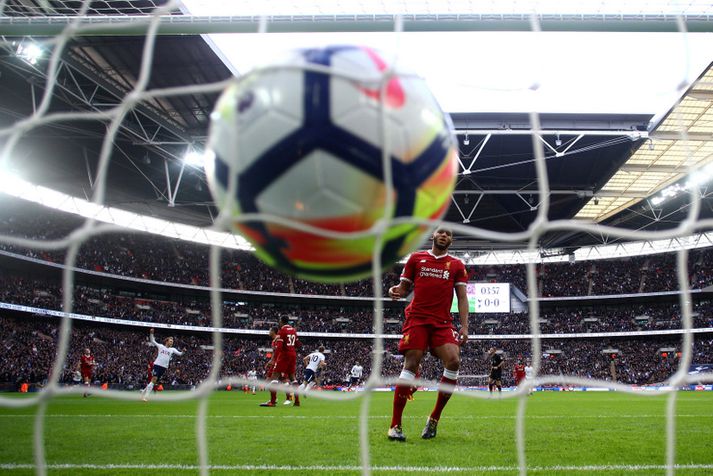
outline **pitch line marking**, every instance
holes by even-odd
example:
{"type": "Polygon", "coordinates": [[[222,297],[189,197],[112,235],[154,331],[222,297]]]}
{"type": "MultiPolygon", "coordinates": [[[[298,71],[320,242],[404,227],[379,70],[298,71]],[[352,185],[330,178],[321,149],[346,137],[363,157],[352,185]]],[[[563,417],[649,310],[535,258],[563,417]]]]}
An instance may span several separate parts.
{"type": "MultiPolygon", "coordinates": [[[[208,469],[214,471],[274,471],[297,472],[324,471],[361,471],[363,467],[355,465],[311,465],[307,466],[285,465],[208,465],[208,469]]],[[[372,466],[370,470],[384,472],[420,472],[455,473],[519,472],[518,466],[472,466],[468,467],[454,466],[372,466]]],[[[642,472],[667,470],[667,466],[663,465],[558,465],[554,466],[532,466],[527,468],[527,472],[602,472],[619,471],[642,472]]],[[[49,464],[45,466],[49,469],[82,470],[95,470],[99,471],[114,470],[156,470],[197,471],[201,467],[197,465],[146,464],[108,464],[104,465],[90,464],[66,464],[49,464]]],[[[0,463],[0,469],[9,471],[35,469],[35,464],[5,463],[0,463]]],[[[676,470],[713,470],[713,464],[686,464],[672,466],[676,470]]]]}
{"type": "MultiPolygon", "coordinates": [[[[47,414],[44,418],[160,418],[193,419],[198,416],[190,414],[161,415],[157,414],[47,414]]],[[[311,419],[323,419],[358,420],[360,416],[334,415],[330,416],[304,415],[274,415],[266,414],[264,415],[208,415],[207,418],[216,419],[311,419]]],[[[661,418],[665,418],[666,414],[646,414],[638,415],[529,415],[524,418],[528,420],[573,419],[601,419],[605,418],[616,419],[661,418]]],[[[475,415],[459,416],[457,420],[515,420],[516,416],[505,415],[501,416],[487,415],[481,416],[475,415]]],[[[677,418],[713,418],[713,414],[677,414],[677,418]]],[[[35,414],[0,414],[0,418],[34,418],[35,414]]],[[[368,419],[391,419],[389,415],[370,415],[368,419]]],[[[403,419],[422,419],[422,416],[404,416],[403,419]]],[[[446,416],[443,420],[449,420],[446,416]]]]}

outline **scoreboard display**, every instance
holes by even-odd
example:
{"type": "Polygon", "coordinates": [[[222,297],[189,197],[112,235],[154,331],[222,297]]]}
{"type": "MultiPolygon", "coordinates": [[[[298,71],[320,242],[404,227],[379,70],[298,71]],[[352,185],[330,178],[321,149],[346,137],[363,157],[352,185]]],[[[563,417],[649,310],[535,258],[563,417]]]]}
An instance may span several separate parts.
{"type": "MultiPolygon", "coordinates": [[[[469,312],[474,313],[510,313],[510,283],[468,283],[467,285],[467,293],[469,305],[469,312]]],[[[454,296],[451,308],[452,313],[458,313],[457,299],[454,291],[454,296]]]]}

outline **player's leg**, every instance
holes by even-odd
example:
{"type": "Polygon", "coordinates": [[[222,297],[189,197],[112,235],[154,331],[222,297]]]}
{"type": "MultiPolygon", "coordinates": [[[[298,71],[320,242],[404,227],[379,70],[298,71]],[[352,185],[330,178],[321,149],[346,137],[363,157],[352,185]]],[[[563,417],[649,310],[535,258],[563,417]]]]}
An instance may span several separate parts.
{"type": "Polygon", "coordinates": [[[296,390],[298,387],[298,382],[296,378],[296,373],[294,370],[289,376],[289,380],[291,383],[291,387],[295,390],[293,394],[294,407],[295,406],[300,406],[300,399],[299,395],[296,390]]]}
{"type": "MultiPolygon", "coordinates": [[[[413,385],[408,389],[410,390],[409,394],[408,401],[412,401],[415,400],[414,393],[418,390],[418,386],[417,385],[413,385]]],[[[421,374],[420,375],[421,370],[421,366],[419,364],[419,367],[415,375],[416,380],[420,378],[421,374]]]]}
{"type": "Polygon", "coordinates": [[[408,399],[411,394],[411,389],[420,365],[423,356],[429,345],[429,334],[431,330],[430,326],[418,325],[414,325],[407,320],[404,326],[398,349],[400,353],[404,356],[404,366],[395,389],[392,415],[392,419],[388,436],[390,440],[405,441],[405,437],[401,429],[402,415],[408,399]]]}
{"type": "Polygon", "coordinates": [[[424,354],[424,350],[419,349],[402,350],[404,357],[404,364],[403,369],[399,377],[399,382],[396,386],[393,403],[392,418],[388,435],[390,440],[404,441],[405,437],[401,429],[403,412],[411,392],[412,383],[418,370],[419,366],[424,354]]]}
{"type": "Polygon", "coordinates": [[[307,389],[311,380],[312,373],[309,369],[305,369],[303,375],[303,382],[299,385],[298,390],[303,390],[307,389]]]}
{"type": "Polygon", "coordinates": [[[270,380],[269,384],[270,400],[266,402],[260,404],[260,406],[265,407],[275,407],[277,399],[277,392],[276,387],[279,383],[279,381],[275,379],[272,379],[272,373],[268,372],[265,379],[270,380]]]}
{"type": "Polygon", "coordinates": [[[291,386],[295,371],[297,361],[292,359],[293,356],[287,355],[281,355],[277,363],[277,370],[279,373],[279,380],[285,385],[285,394],[286,400],[282,403],[285,405],[290,405],[293,400],[293,394],[291,386]]]}
{"type": "Polygon", "coordinates": [[[143,390],[141,393],[141,397],[143,401],[147,401],[149,395],[157,382],[158,378],[156,375],[153,375],[151,379],[147,385],[143,390]]]}
{"type": "Polygon", "coordinates": [[[270,389],[269,387],[271,397],[269,401],[259,405],[261,406],[272,407],[276,406],[277,402],[277,398],[278,386],[280,382],[280,378],[284,370],[284,363],[281,359],[272,363],[266,374],[266,379],[270,380],[270,389]]]}
{"type": "Polygon", "coordinates": [[[293,397],[290,386],[290,381],[289,374],[283,371],[280,375],[279,380],[285,388],[285,400],[282,405],[291,405],[293,397]]]}
{"type": "Polygon", "coordinates": [[[288,400],[284,403],[287,405],[294,402],[294,406],[300,406],[300,402],[298,393],[296,393],[298,382],[296,378],[296,355],[288,355],[285,360],[285,367],[283,375],[285,379],[285,382],[288,388],[288,400]]]}
{"type": "MultiPolygon", "coordinates": [[[[268,407],[275,407],[277,400],[277,392],[276,387],[279,383],[279,381],[275,379],[270,381],[270,389],[269,387],[270,395],[270,400],[259,405],[261,406],[268,407]]],[[[270,378],[272,377],[267,377],[270,378]]]]}
{"type": "Polygon", "coordinates": [[[149,393],[153,388],[157,380],[155,376],[152,376],[148,383],[147,384],[142,391],[142,395],[149,393]]]}
{"type": "Polygon", "coordinates": [[[267,370],[266,376],[266,380],[271,380],[269,389],[270,393],[270,400],[267,402],[261,403],[260,406],[265,407],[272,407],[276,406],[277,396],[277,392],[275,386],[279,383],[277,379],[273,379],[273,375],[278,375],[275,370],[276,364],[273,364],[272,368],[267,370]]]}
{"type": "Polygon", "coordinates": [[[444,366],[443,376],[441,376],[437,400],[433,410],[427,421],[426,426],[422,433],[422,438],[427,439],[434,438],[436,435],[438,422],[440,419],[442,412],[452,395],[454,389],[441,387],[448,386],[455,386],[457,382],[458,373],[460,365],[460,347],[455,343],[447,343],[432,348],[432,353],[441,360],[444,366]]]}
{"type": "Polygon", "coordinates": [[[498,394],[500,398],[502,394],[502,381],[501,379],[497,379],[495,383],[498,390],[498,394]]]}
{"type": "Polygon", "coordinates": [[[83,377],[84,382],[85,390],[83,394],[83,397],[87,397],[89,396],[89,392],[91,376],[85,375],[83,377]]]}

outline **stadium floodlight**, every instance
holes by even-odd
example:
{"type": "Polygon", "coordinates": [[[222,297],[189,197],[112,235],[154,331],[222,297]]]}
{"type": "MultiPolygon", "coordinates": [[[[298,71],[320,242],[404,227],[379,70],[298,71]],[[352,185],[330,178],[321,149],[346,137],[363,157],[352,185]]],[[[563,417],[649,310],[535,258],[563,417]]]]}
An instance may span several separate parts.
{"type": "Polygon", "coordinates": [[[0,168],[0,181],[3,185],[2,193],[36,203],[50,208],[112,224],[122,227],[173,238],[209,245],[251,251],[255,249],[241,236],[225,232],[176,223],[112,207],[104,206],[73,196],[25,181],[9,171],[5,171],[0,168]]]}
{"type": "Polygon", "coordinates": [[[659,205],[665,201],[665,198],[662,196],[657,196],[650,199],[650,203],[655,206],[659,205]]]}
{"type": "Polygon", "coordinates": [[[684,182],[671,185],[661,190],[658,195],[649,199],[650,204],[656,206],[661,204],[669,198],[673,198],[683,193],[690,192],[691,189],[696,188],[712,180],[713,178],[713,162],[709,162],[709,163],[697,170],[690,172],[688,179],[684,182]]]}
{"type": "MultiPolygon", "coordinates": [[[[688,180],[685,185],[686,189],[688,190],[693,187],[696,187],[705,183],[709,182],[713,177],[713,162],[710,162],[694,173],[690,175],[688,180]]],[[[710,160],[711,156],[706,159],[710,160]]]]}
{"type": "Polygon", "coordinates": [[[183,158],[184,163],[192,167],[199,168],[203,168],[205,163],[205,154],[202,152],[197,150],[190,146],[183,158]]]}
{"type": "Polygon", "coordinates": [[[26,41],[18,44],[16,51],[16,55],[31,65],[35,65],[42,55],[43,51],[41,47],[35,43],[30,41],[26,41]]]}

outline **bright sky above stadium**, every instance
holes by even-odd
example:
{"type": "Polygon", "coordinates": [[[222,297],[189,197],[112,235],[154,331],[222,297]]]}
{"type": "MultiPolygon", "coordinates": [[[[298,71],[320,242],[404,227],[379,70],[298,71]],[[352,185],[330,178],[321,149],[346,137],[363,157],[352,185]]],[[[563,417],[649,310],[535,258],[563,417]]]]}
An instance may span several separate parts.
{"type": "MultiPolygon", "coordinates": [[[[376,48],[389,55],[397,53],[400,62],[425,77],[446,112],[517,112],[665,114],[687,87],[713,61],[713,33],[576,32],[441,32],[359,33],[280,33],[262,34],[231,34],[209,35],[235,73],[241,74],[268,62],[288,49],[336,44],[360,44],[376,48]]],[[[242,1],[229,4],[204,0],[184,0],[184,5],[196,15],[325,14],[360,13],[370,8],[376,13],[392,13],[406,9],[411,13],[456,12],[526,12],[522,2],[472,2],[468,1],[422,2],[353,1],[327,2],[260,2],[242,1]]],[[[538,12],[578,13],[665,14],[685,13],[690,14],[713,13],[710,4],[699,2],[614,2],[596,1],[566,2],[538,1],[536,7],[538,12]]]]}

